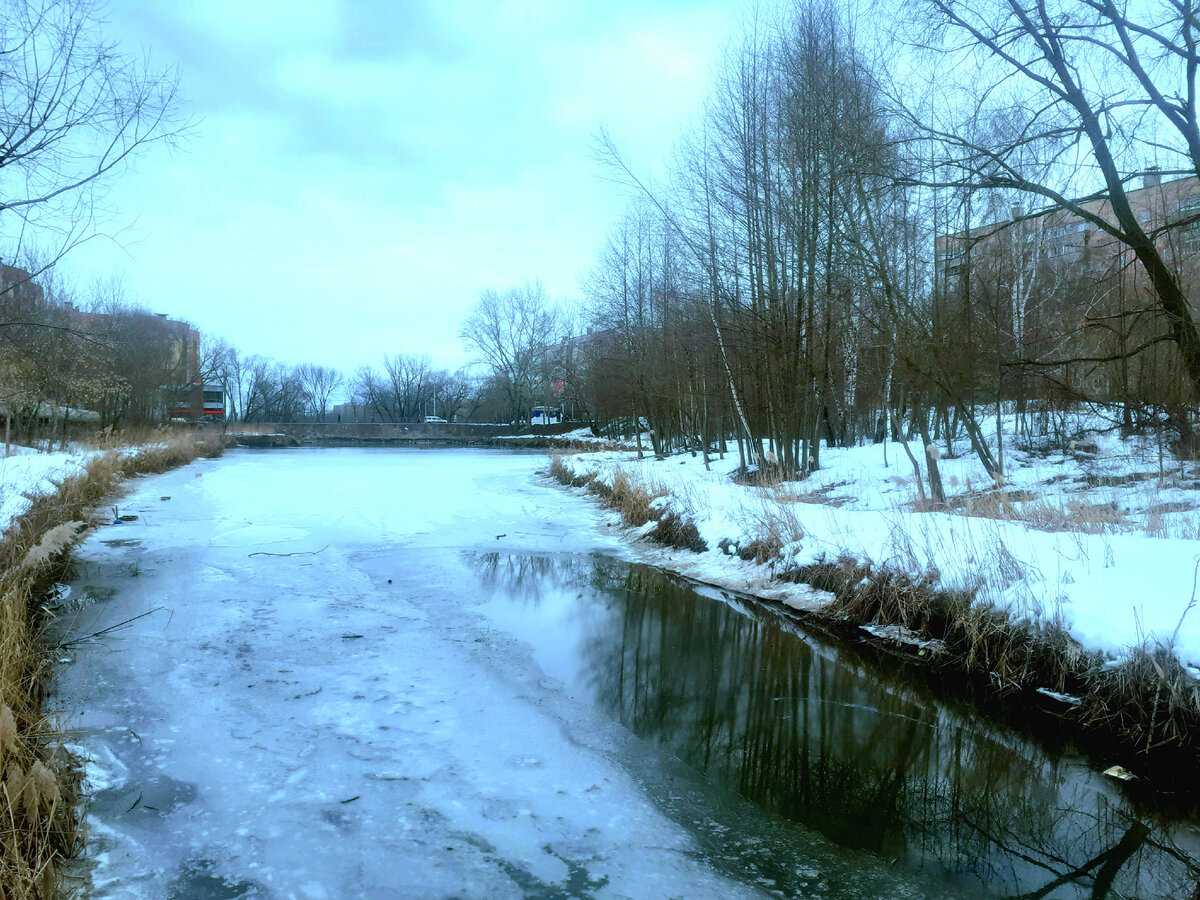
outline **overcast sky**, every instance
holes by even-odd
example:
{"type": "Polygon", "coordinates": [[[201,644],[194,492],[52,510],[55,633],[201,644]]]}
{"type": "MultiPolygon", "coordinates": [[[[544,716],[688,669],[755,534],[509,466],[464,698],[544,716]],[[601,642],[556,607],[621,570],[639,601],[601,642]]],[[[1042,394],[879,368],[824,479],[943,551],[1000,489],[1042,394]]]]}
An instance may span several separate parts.
{"type": "Polygon", "coordinates": [[[137,217],[121,244],[93,244],[73,254],[66,265],[76,282],[118,273],[149,308],[191,321],[205,333],[225,336],[241,349],[292,362],[317,361],[349,370],[395,352],[429,353],[440,366],[465,362],[456,328],[482,290],[540,277],[554,296],[575,296],[606,228],[627,202],[620,189],[602,179],[591,154],[591,139],[602,122],[639,169],[659,169],[707,93],[710,71],[739,17],[742,0],[562,0],[558,2],[460,2],[453,0],[111,0],[107,33],[133,52],[149,51],[155,64],[178,66],[195,136],[180,149],[154,148],[115,184],[109,198],[124,223],[137,217]]]}

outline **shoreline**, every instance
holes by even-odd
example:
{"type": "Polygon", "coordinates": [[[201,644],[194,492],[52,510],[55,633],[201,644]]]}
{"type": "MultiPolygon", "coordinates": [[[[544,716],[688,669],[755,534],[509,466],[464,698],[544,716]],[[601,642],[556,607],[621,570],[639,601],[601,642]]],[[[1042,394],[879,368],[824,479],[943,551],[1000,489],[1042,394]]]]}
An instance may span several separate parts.
{"type": "Polygon", "coordinates": [[[593,440],[589,441],[569,437],[550,435],[525,435],[485,438],[470,438],[435,436],[391,437],[299,437],[286,432],[257,434],[231,433],[225,437],[225,446],[230,448],[267,449],[359,447],[390,447],[508,449],[549,450],[567,452],[582,452],[625,449],[625,445],[615,442],[593,440]]]}
{"type": "Polygon", "coordinates": [[[759,533],[738,544],[722,540],[719,548],[708,547],[693,522],[678,511],[677,497],[661,484],[648,485],[618,463],[606,474],[584,472],[553,454],[547,475],[561,485],[581,489],[621,516],[629,542],[651,541],[650,562],[685,578],[736,592],[778,609],[780,613],[842,643],[890,658],[945,690],[985,711],[987,715],[1021,731],[1033,730],[1041,741],[1069,745],[1129,791],[1173,808],[1193,810],[1200,797],[1193,771],[1200,758],[1200,709],[1177,700],[1190,700],[1195,680],[1165,648],[1144,644],[1117,667],[1101,653],[1082,647],[1060,628],[1034,627],[976,599],[972,592],[943,588],[933,579],[918,579],[891,567],[837,553],[834,559],[802,564],[786,563],[778,534],[759,533]],[[714,548],[730,558],[720,571],[703,559],[714,548]]]}
{"type": "Polygon", "coordinates": [[[83,847],[79,762],[64,748],[63,735],[43,710],[59,649],[47,638],[47,627],[56,614],[47,602],[55,584],[70,573],[72,548],[95,528],[107,523],[96,509],[119,497],[127,480],[176,468],[203,456],[221,456],[222,443],[205,441],[203,435],[179,433],[151,445],[102,449],[84,464],[81,472],[62,478],[54,492],[35,495],[29,507],[13,518],[0,537],[0,763],[0,895],[13,900],[48,900],[62,895],[61,870],[83,847]]]}

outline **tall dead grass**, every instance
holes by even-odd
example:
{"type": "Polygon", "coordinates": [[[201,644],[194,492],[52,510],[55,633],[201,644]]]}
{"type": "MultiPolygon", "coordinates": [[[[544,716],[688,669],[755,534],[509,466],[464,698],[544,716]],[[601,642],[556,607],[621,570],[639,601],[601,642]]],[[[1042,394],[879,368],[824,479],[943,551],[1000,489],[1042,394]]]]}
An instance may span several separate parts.
{"type": "Polygon", "coordinates": [[[34,497],[28,510],[11,523],[0,537],[0,895],[8,900],[49,900],[60,895],[59,868],[82,848],[82,836],[78,808],[79,778],[77,770],[43,711],[52,657],[44,637],[45,615],[39,602],[51,585],[66,574],[70,550],[86,531],[93,509],[114,494],[122,479],[135,475],[161,472],[203,456],[221,455],[220,436],[193,432],[155,431],[153,443],[143,448],[113,447],[90,459],[83,472],[60,481],[53,493],[34,497]]]}
{"type": "Polygon", "coordinates": [[[650,539],[668,546],[700,552],[708,549],[694,522],[667,506],[656,502],[669,496],[669,491],[660,484],[645,480],[620,469],[614,473],[611,484],[593,474],[578,475],[557,454],[551,457],[548,474],[562,484],[583,488],[600,499],[605,506],[618,512],[625,524],[635,527],[642,527],[653,521],[655,526],[646,534],[650,539]]]}
{"type": "MultiPolygon", "coordinates": [[[[923,638],[939,640],[948,652],[937,654],[937,664],[960,677],[986,685],[1000,695],[1033,698],[1040,689],[1079,699],[1056,713],[1106,749],[1119,748],[1141,759],[1174,757],[1194,761],[1200,757],[1200,682],[1180,664],[1168,647],[1145,645],[1116,667],[1098,653],[1086,650],[1070,637],[1053,610],[1040,609],[1031,597],[1022,613],[994,604],[989,598],[994,590],[1011,592],[1036,574],[996,535],[993,545],[981,547],[926,547],[922,556],[928,560],[954,553],[971,552],[980,563],[976,582],[948,587],[932,563],[920,577],[904,574],[922,566],[911,536],[898,527],[892,538],[898,557],[882,566],[848,556],[799,566],[786,566],[784,548],[805,537],[793,498],[782,494],[777,486],[768,486],[743,507],[744,531],[754,538],[735,549],[741,558],[774,565],[776,579],[810,585],[833,594],[834,602],[814,613],[835,629],[865,625],[898,625],[923,638]]],[[[1029,504],[996,490],[976,499],[970,514],[1006,520],[1021,520],[1035,527],[1085,534],[1101,534],[1129,527],[1120,509],[1112,504],[1072,503],[1057,507],[1042,503],[1029,504]]],[[[648,486],[620,472],[609,487],[593,475],[580,476],[556,457],[549,470],[558,480],[599,494],[632,525],[649,521],[664,505],[661,486],[648,486]]]]}
{"type": "Polygon", "coordinates": [[[787,495],[781,495],[775,487],[764,491],[756,502],[746,503],[742,509],[742,525],[746,533],[754,535],[753,539],[739,546],[736,553],[741,559],[762,564],[772,560],[779,556],[784,547],[802,540],[805,535],[794,506],[798,502],[805,502],[787,495]]]}
{"type": "Polygon", "coordinates": [[[1097,534],[1128,531],[1134,527],[1117,503],[1070,499],[1056,503],[1039,499],[1026,492],[1012,492],[999,488],[975,493],[968,493],[952,498],[949,510],[963,515],[1022,523],[1032,529],[1049,532],[1070,532],[1088,534],[1097,534]]]}
{"type": "Polygon", "coordinates": [[[1006,612],[978,600],[975,590],[938,588],[935,572],[918,579],[845,556],[833,562],[820,562],[792,568],[780,574],[780,579],[810,585],[834,594],[835,600],[822,614],[857,625],[898,625],[923,637],[943,642],[958,666],[969,672],[985,674],[1002,692],[1032,690],[1039,687],[1070,694],[1085,689],[1086,673],[1099,661],[1077,647],[1063,631],[1055,626],[1036,626],[1015,620],[1006,612]]]}

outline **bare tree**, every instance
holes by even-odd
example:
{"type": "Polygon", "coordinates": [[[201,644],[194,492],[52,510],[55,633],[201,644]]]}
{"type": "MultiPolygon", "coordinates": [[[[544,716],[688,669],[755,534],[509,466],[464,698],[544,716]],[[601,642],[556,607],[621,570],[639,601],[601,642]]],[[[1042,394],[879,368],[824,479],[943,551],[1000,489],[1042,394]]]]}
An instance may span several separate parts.
{"type": "Polygon", "coordinates": [[[1130,183],[1159,159],[1166,161],[1165,173],[1200,174],[1200,130],[1198,126],[1196,73],[1200,65],[1200,6],[1193,0],[1128,5],[1111,0],[914,0],[908,5],[914,17],[931,24],[920,41],[935,54],[950,56],[955,70],[979,72],[976,106],[969,112],[944,106],[911,117],[944,151],[943,178],[927,177],[928,182],[1018,191],[1039,199],[1047,208],[1067,210],[1132,251],[1152,287],[1162,330],[1149,343],[1171,341],[1178,351],[1182,376],[1200,393],[1200,335],[1178,272],[1166,257],[1159,234],[1140,220],[1129,196],[1130,183]],[[1007,139],[999,139],[993,126],[981,132],[979,124],[1006,123],[1007,139]]]}
{"type": "Polygon", "coordinates": [[[0,220],[7,243],[6,256],[18,256],[31,241],[38,240],[47,268],[73,247],[96,235],[104,182],[150,143],[178,140],[187,126],[178,119],[177,74],[151,69],[147,59],[126,54],[102,35],[102,5],[88,0],[7,0],[0,5],[0,175],[4,188],[0,203],[0,220]]]}
{"type": "Polygon", "coordinates": [[[528,417],[539,387],[545,379],[550,349],[559,343],[560,317],[550,304],[540,280],[500,292],[493,290],[485,291],[460,329],[459,336],[465,343],[505,386],[512,419],[528,417]]]}
{"type": "Polygon", "coordinates": [[[316,364],[308,363],[298,367],[295,372],[303,386],[309,413],[316,420],[321,422],[325,420],[332,395],[344,385],[344,378],[341,373],[334,369],[316,364]]]}

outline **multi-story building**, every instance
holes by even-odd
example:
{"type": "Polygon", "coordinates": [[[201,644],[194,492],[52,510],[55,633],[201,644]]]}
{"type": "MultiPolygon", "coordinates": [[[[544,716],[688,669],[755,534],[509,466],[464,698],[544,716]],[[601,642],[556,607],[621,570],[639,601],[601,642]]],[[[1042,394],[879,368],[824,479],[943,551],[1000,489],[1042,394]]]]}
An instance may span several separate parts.
{"type": "Polygon", "coordinates": [[[40,305],[44,298],[44,290],[40,285],[33,281],[33,275],[24,269],[6,264],[0,264],[0,294],[4,295],[8,304],[17,309],[40,305]]]}
{"type": "MultiPolygon", "coordinates": [[[[1092,263],[1116,263],[1125,246],[1093,223],[1067,210],[1057,210],[1027,216],[1019,206],[1011,209],[1011,217],[957,233],[939,236],[935,243],[935,257],[940,275],[950,285],[966,271],[972,256],[983,258],[1001,251],[1011,256],[1014,249],[1025,263],[1039,263],[1057,259],[1080,263],[1087,255],[1092,263]]],[[[1157,240],[1167,259],[1184,268],[1191,262],[1189,255],[1200,250],[1200,177],[1188,176],[1163,182],[1158,174],[1145,175],[1143,187],[1128,191],[1126,196],[1135,215],[1145,231],[1157,240]]],[[[1114,219],[1108,200],[1094,200],[1082,204],[1084,209],[1110,220],[1114,219]]]]}
{"type": "MultiPolygon", "coordinates": [[[[60,322],[73,330],[104,340],[110,338],[128,340],[135,339],[146,346],[155,348],[155,369],[171,373],[168,384],[162,384],[161,413],[167,417],[199,421],[223,420],[225,415],[225,397],[221,385],[205,385],[201,377],[199,359],[199,332],[188,323],[171,319],[167,315],[125,310],[114,314],[78,310],[69,302],[56,308],[60,322]]],[[[0,263],[0,295],[6,314],[12,319],[37,310],[45,304],[45,291],[27,270],[0,263]]]]}
{"type": "MultiPolygon", "coordinates": [[[[958,233],[939,236],[935,242],[935,294],[952,316],[966,309],[976,321],[987,318],[993,339],[1006,345],[1010,358],[1045,363],[1056,358],[1077,360],[1072,371],[1039,370],[1060,380],[1068,390],[1079,388],[1102,395],[1138,393],[1138,382],[1162,384],[1170,363],[1131,366],[1133,352],[1165,331],[1146,274],[1129,247],[1081,215],[1061,209],[1031,215],[1015,205],[1006,217],[958,233]]],[[[1200,179],[1192,175],[1165,181],[1155,172],[1125,195],[1142,229],[1156,241],[1164,260],[1173,268],[1187,295],[1200,300],[1200,179]]],[[[1115,222],[1109,201],[1101,199],[1082,203],[1084,209],[1115,222]]],[[[1147,349],[1147,358],[1168,352],[1168,348],[1147,349]]]]}

